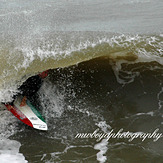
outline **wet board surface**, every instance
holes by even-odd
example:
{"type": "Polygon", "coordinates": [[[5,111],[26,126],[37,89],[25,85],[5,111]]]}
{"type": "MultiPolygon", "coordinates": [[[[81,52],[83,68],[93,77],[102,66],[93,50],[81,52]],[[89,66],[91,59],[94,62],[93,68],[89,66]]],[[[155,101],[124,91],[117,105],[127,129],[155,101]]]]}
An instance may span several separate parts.
{"type": "Polygon", "coordinates": [[[39,130],[46,130],[48,129],[44,119],[42,116],[35,107],[31,104],[29,100],[27,98],[26,104],[24,106],[20,106],[21,102],[23,97],[21,96],[19,96],[15,101],[13,106],[8,104],[5,105],[10,112],[16,117],[24,123],[31,127],[32,127],[39,130]]]}

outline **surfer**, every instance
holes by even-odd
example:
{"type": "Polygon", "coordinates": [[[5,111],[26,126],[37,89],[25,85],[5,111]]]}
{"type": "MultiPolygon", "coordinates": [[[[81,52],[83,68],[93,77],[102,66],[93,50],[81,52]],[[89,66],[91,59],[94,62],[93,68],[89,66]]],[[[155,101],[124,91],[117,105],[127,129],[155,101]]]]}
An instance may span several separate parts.
{"type": "Polygon", "coordinates": [[[40,88],[43,81],[41,80],[48,76],[48,70],[47,70],[43,72],[38,75],[33,76],[27,79],[18,89],[20,92],[20,93],[14,96],[13,101],[10,103],[8,104],[13,105],[13,103],[16,97],[20,94],[23,95],[23,98],[21,103],[20,106],[24,106],[26,104],[26,100],[35,94],[40,88]]]}
{"type": "Polygon", "coordinates": [[[40,88],[43,81],[42,79],[46,77],[47,77],[48,73],[48,70],[38,75],[33,76],[27,79],[18,89],[20,93],[19,93],[12,98],[15,99],[11,102],[6,104],[4,102],[4,104],[9,111],[16,117],[25,124],[36,129],[42,130],[46,131],[48,128],[46,123],[43,117],[35,107],[36,106],[33,106],[30,100],[32,100],[33,97],[32,97],[40,88]]]}

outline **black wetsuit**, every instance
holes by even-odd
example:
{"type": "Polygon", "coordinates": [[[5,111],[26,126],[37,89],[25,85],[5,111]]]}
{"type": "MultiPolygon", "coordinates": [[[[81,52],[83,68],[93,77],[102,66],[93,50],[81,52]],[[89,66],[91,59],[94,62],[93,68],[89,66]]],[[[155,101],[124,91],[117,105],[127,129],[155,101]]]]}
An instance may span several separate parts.
{"type": "Polygon", "coordinates": [[[19,87],[20,93],[21,94],[24,96],[26,96],[28,98],[32,96],[40,89],[42,82],[42,78],[40,76],[36,75],[37,76],[33,76],[29,78],[19,87]]]}
{"type": "Polygon", "coordinates": [[[21,92],[19,93],[13,97],[13,101],[8,104],[13,105],[13,103],[17,96],[20,95],[26,96],[27,98],[28,99],[34,95],[40,88],[42,83],[42,78],[38,75],[34,76],[33,76],[27,79],[27,80],[17,89],[21,92]]]}

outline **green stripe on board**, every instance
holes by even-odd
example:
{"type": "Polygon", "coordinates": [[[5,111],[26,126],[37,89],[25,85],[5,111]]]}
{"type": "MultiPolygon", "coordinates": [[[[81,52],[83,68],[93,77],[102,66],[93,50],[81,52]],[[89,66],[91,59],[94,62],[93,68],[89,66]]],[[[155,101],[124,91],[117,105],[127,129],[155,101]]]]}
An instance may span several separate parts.
{"type": "Polygon", "coordinates": [[[44,123],[45,121],[40,112],[31,104],[29,100],[27,100],[27,104],[32,110],[38,118],[42,120],[44,123]]]}

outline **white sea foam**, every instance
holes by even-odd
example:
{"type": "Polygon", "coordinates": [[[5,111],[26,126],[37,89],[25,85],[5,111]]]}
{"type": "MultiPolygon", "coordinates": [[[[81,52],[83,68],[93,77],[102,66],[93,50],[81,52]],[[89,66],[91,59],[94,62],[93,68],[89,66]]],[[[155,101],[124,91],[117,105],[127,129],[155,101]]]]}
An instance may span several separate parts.
{"type": "Polygon", "coordinates": [[[14,134],[18,131],[18,125],[17,127],[18,120],[8,111],[6,109],[3,105],[0,105],[0,162],[3,163],[7,163],[11,162],[16,163],[25,163],[27,162],[24,157],[23,154],[19,153],[19,149],[21,145],[18,141],[12,140],[9,139],[10,136],[14,134]]]}
{"type": "Polygon", "coordinates": [[[19,149],[21,145],[20,143],[14,140],[10,140],[5,138],[0,138],[1,139],[0,142],[0,162],[3,163],[10,163],[8,162],[17,163],[27,163],[27,162],[24,157],[23,154],[19,153],[19,149]]]}
{"type": "Polygon", "coordinates": [[[107,152],[108,149],[107,144],[108,146],[108,142],[107,139],[103,139],[100,143],[96,144],[95,143],[94,149],[99,150],[101,150],[96,154],[97,156],[97,160],[101,163],[102,163],[106,162],[107,158],[107,157],[103,155],[107,152]]]}
{"type": "MultiPolygon", "coordinates": [[[[101,163],[102,163],[106,162],[107,158],[105,155],[108,149],[108,140],[106,139],[102,139],[101,142],[94,145],[94,149],[99,150],[99,152],[95,155],[97,156],[97,160],[101,163]]],[[[101,121],[95,124],[105,133],[108,133],[111,128],[112,127],[105,122],[107,121],[101,121]]]]}
{"type": "Polygon", "coordinates": [[[157,95],[158,102],[159,108],[160,110],[163,106],[163,88],[162,86],[161,90],[157,95]],[[162,98],[161,99],[161,97],[162,97],[162,98]]]}
{"type": "MultiPolygon", "coordinates": [[[[111,48],[107,50],[110,51],[111,58],[112,57],[120,55],[123,55],[123,50],[118,53],[114,53],[114,48],[129,48],[129,51],[125,52],[127,53],[134,48],[135,48],[135,53],[138,57],[139,62],[141,62],[156,61],[163,65],[163,60],[159,57],[163,55],[162,48],[162,42],[157,38],[153,36],[154,37],[149,37],[137,35],[116,35],[111,37],[109,36],[100,35],[96,37],[92,40],[92,38],[91,37],[83,36],[87,38],[83,39],[82,34],[80,35],[76,39],[73,35],[69,35],[66,37],[70,37],[71,41],[67,40],[62,36],[56,36],[60,38],[58,38],[50,40],[40,40],[42,44],[41,46],[36,44],[34,49],[33,45],[28,45],[26,44],[16,48],[20,51],[22,51],[24,58],[23,64],[22,64],[18,66],[25,67],[25,68],[37,58],[38,58],[42,61],[44,59],[52,57],[55,60],[59,60],[66,57],[71,56],[73,52],[82,52],[82,50],[89,48],[93,48],[99,45],[104,44],[109,44],[107,45],[111,48]],[[155,55],[153,55],[153,50],[151,51],[147,51],[145,47],[151,45],[151,49],[156,49],[155,51],[155,55]],[[135,47],[139,44],[142,44],[145,48],[135,47]],[[111,54],[113,51],[113,55],[111,54]]],[[[80,55],[86,55],[85,53],[81,53],[80,55]]]]}

